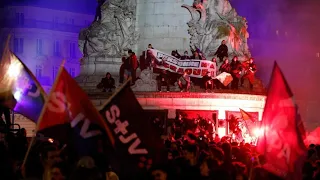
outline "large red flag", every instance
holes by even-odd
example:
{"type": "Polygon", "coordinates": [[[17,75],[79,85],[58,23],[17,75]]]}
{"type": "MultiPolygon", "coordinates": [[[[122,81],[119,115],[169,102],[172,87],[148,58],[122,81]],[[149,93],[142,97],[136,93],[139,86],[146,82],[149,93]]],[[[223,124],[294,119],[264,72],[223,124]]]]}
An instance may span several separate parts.
{"type": "Polygon", "coordinates": [[[96,147],[89,147],[90,142],[95,138],[104,134],[106,134],[112,144],[114,144],[114,139],[112,134],[104,120],[93,105],[86,94],[79,86],[74,79],[70,76],[66,70],[62,67],[59,72],[58,76],[53,86],[48,100],[43,109],[38,122],[37,131],[48,137],[62,141],[66,143],[71,142],[76,146],[77,150],[83,150],[91,148],[98,148],[96,147]],[[82,148],[78,147],[82,145],[82,148]]]}
{"type": "Polygon", "coordinates": [[[302,169],[306,148],[303,142],[301,131],[302,125],[301,118],[297,111],[297,107],[294,101],[292,93],[277,63],[275,63],[269,86],[268,94],[264,110],[262,121],[262,127],[264,130],[264,135],[258,140],[257,148],[260,154],[266,155],[267,163],[262,165],[263,168],[274,174],[286,179],[294,179],[298,180],[302,179],[302,169]]]}

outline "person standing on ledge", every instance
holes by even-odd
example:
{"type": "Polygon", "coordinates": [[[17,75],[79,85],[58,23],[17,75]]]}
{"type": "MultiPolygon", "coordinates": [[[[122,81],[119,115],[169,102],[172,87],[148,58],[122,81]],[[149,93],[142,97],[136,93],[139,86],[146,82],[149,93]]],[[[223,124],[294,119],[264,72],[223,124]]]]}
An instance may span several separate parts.
{"type": "Polygon", "coordinates": [[[152,45],[153,44],[148,44],[148,49],[154,49],[152,45]]]}
{"type": "Polygon", "coordinates": [[[178,80],[178,84],[181,91],[182,93],[185,89],[187,93],[188,91],[189,93],[191,82],[190,75],[189,77],[188,73],[186,69],[184,73],[178,80]]]}
{"type": "Polygon", "coordinates": [[[238,57],[236,55],[232,60],[231,64],[230,62],[231,74],[233,79],[231,83],[231,89],[238,90],[238,86],[241,74],[243,68],[241,62],[238,61],[238,57]]]}
{"type": "Polygon", "coordinates": [[[243,86],[245,78],[246,79],[248,79],[250,86],[250,90],[253,90],[253,85],[255,77],[255,74],[257,70],[257,68],[254,62],[253,63],[253,58],[250,58],[247,66],[245,70],[245,74],[244,75],[241,79],[241,86],[243,86]]]}
{"type": "Polygon", "coordinates": [[[133,85],[135,83],[136,79],[136,71],[139,66],[138,62],[137,57],[134,52],[130,49],[129,51],[128,49],[129,61],[131,70],[132,84],[133,85]]]}
{"type": "Polygon", "coordinates": [[[221,44],[218,48],[215,54],[213,55],[217,55],[218,59],[219,57],[220,62],[223,62],[224,57],[228,57],[228,47],[224,44],[226,44],[226,42],[224,39],[221,43],[221,44]]]}
{"type": "Polygon", "coordinates": [[[104,4],[106,0],[97,0],[98,4],[96,10],[95,17],[94,21],[99,21],[100,22],[102,18],[101,9],[102,5],[104,4]]]}

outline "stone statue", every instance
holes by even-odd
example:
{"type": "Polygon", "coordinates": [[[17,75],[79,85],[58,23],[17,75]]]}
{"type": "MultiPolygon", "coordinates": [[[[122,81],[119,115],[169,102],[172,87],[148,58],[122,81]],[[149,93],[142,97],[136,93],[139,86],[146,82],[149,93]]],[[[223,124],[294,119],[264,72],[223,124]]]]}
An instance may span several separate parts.
{"type": "Polygon", "coordinates": [[[227,0],[208,0],[204,1],[198,0],[194,0],[193,6],[186,5],[182,5],[182,7],[188,9],[191,15],[191,19],[188,23],[189,28],[188,31],[191,37],[190,40],[190,45],[193,50],[195,46],[198,48],[208,57],[212,57],[221,43],[222,40],[226,40],[229,51],[229,56],[237,55],[241,59],[245,59],[251,56],[248,48],[247,41],[249,34],[247,30],[247,22],[245,18],[239,16],[234,8],[232,8],[230,2],[227,0]]]}
{"type": "Polygon", "coordinates": [[[108,72],[112,74],[116,79],[119,74],[119,70],[122,62],[121,59],[126,53],[127,49],[133,49],[139,39],[139,35],[136,31],[136,14],[137,0],[107,0],[98,5],[97,11],[101,9],[101,17],[97,18],[95,20],[89,27],[82,29],[79,35],[79,41],[78,41],[80,50],[83,54],[83,56],[80,60],[81,70],[80,75],[75,80],[81,85],[83,89],[90,91],[95,88],[95,87],[102,77],[108,72]]]}
{"type": "Polygon", "coordinates": [[[126,50],[133,48],[137,41],[139,37],[138,33],[135,31],[136,17],[136,8],[137,4],[136,0],[108,0],[101,7],[102,14],[101,20],[93,22],[88,28],[82,29],[79,35],[79,47],[84,56],[84,58],[89,57],[98,57],[102,56],[108,58],[118,58],[122,56],[126,50]]]}
{"type": "Polygon", "coordinates": [[[136,80],[135,84],[136,85],[131,88],[135,91],[156,91],[157,87],[157,83],[155,79],[153,78],[153,74],[152,70],[148,69],[143,69],[145,70],[141,71],[140,78],[136,80]]]}

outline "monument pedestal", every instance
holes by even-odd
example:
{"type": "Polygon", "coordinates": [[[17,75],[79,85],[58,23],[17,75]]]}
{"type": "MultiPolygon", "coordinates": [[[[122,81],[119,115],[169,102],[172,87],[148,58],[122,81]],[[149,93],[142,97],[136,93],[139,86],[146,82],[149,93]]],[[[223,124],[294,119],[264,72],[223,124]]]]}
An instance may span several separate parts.
{"type": "Polygon", "coordinates": [[[100,92],[101,90],[96,88],[97,84],[98,85],[102,78],[104,78],[107,72],[108,73],[109,72],[115,80],[116,86],[118,85],[119,79],[119,72],[121,64],[121,58],[94,58],[97,60],[91,61],[93,59],[89,58],[84,58],[81,63],[81,71],[79,75],[75,79],[82,88],[84,90],[87,92],[100,92]]]}

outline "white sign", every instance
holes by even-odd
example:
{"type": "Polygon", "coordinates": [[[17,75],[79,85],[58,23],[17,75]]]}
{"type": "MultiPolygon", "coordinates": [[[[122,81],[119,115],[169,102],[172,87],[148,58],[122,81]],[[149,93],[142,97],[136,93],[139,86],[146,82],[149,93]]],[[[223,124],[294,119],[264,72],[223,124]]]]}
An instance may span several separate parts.
{"type": "Polygon", "coordinates": [[[154,67],[159,69],[168,70],[168,71],[177,73],[182,74],[183,74],[186,70],[191,77],[201,78],[207,74],[207,72],[213,72],[212,75],[214,78],[216,74],[216,63],[213,62],[208,60],[202,60],[190,59],[182,60],[175,57],[162,52],[154,49],[148,49],[148,51],[152,53],[152,54],[155,58],[157,62],[154,62],[154,67]]]}

